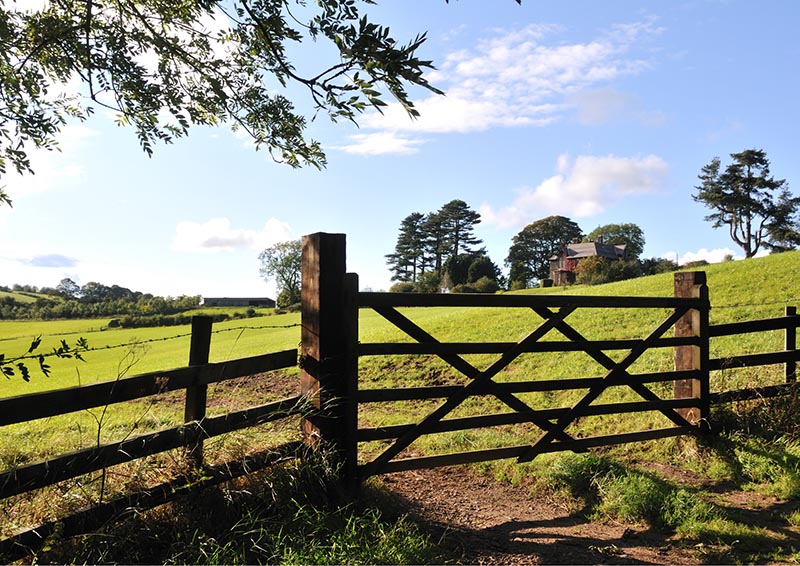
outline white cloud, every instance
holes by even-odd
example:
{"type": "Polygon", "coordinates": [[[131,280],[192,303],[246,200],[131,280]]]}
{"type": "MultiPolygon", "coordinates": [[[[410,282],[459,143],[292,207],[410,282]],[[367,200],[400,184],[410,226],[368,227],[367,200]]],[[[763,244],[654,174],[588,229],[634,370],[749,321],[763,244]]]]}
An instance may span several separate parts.
{"type": "Polygon", "coordinates": [[[559,214],[571,217],[588,217],[601,213],[623,196],[651,193],[660,187],[667,170],[667,164],[659,157],[652,155],[644,157],[618,157],[611,155],[605,157],[579,156],[573,161],[566,155],[560,155],[557,165],[557,174],[544,180],[534,188],[525,187],[517,191],[517,196],[512,205],[496,210],[486,203],[479,208],[483,222],[505,228],[524,226],[535,219],[554,214],[559,214]]]}
{"type": "Polygon", "coordinates": [[[29,243],[15,242],[14,245],[8,246],[0,250],[0,272],[2,285],[22,284],[55,287],[62,278],[69,277],[78,282],[78,274],[82,261],[74,256],[62,254],[50,247],[46,247],[36,243],[29,243]]]}
{"type": "Polygon", "coordinates": [[[410,139],[406,136],[400,135],[394,132],[379,132],[370,134],[362,134],[350,136],[354,143],[336,148],[349,153],[369,155],[394,154],[409,154],[418,152],[417,146],[425,142],[421,140],[414,140],[410,139]]]}
{"type": "Polygon", "coordinates": [[[198,223],[187,221],[179,222],[176,227],[176,231],[172,246],[172,250],[204,253],[223,252],[230,252],[242,249],[260,250],[276,243],[293,239],[289,225],[273,217],[269,219],[261,230],[239,229],[232,228],[228,218],[221,217],[211,219],[204,223],[198,223]]]}
{"type": "Polygon", "coordinates": [[[735,257],[734,251],[729,248],[717,248],[710,250],[702,248],[695,252],[685,252],[679,259],[679,264],[682,265],[691,262],[704,260],[710,263],[717,263],[723,261],[728,256],[735,257]]]}
{"type": "MultiPolygon", "coordinates": [[[[649,67],[647,61],[630,55],[633,45],[643,37],[659,32],[650,21],[614,27],[609,33],[584,43],[546,44],[545,40],[561,31],[560,27],[549,25],[531,25],[479,41],[474,48],[457,51],[445,57],[442,67],[435,73],[435,85],[446,91],[446,96],[432,96],[414,102],[421,116],[412,120],[398,103],[389,104],[382,114],[375,112],[361,119],[362,127],[390,132],[439,133],[483,131],[495,127],[533,127],[546,125],[561,119],[574,104],[569,99],[577,93],[626,75],[636,74],[649,67]]],[[[612,111],[624,100],[625,95],[618,93],[614,97],[594,98],[592,113],[593,118],[612,111]],[[603,102],[612,105],[610,109],[600,108],[603,102]]],[[[398,151],[407,151],[408,144],[398,145],[398,151]]]]}
{"type": "Polygon", "coordinates": [[[659,127],[664,125],[668,117],[662,112],[642,109],[641,99],[635,96],[610,87],[578,91],[566,98],[567,102],[575,109],[577,121],[582,125],[595,126],[621,120],[628,121],[634,121],[642,125],[650,127],[659,127]]]}

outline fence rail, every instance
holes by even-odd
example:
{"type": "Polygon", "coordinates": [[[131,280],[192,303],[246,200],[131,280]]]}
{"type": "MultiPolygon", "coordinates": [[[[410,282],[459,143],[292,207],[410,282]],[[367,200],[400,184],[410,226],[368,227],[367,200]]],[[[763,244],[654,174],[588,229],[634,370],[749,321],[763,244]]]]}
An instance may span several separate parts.
{"type": "MultiPolygon", "coordinates": [[[[211,329],[211,317],[194,317],[189,366],[74,387],[0,399],[0,426],[24,423],[43,418],[54,417],[180,390],[186,391],[185,422],[177,426],[56,456],[40,462],[18,466],[0,472],[0,499],[4,499],[148,456],[185,447],[188,470],[203,468],[203,475],[174,479],[143,492],[121,496],[96,508],[59,519],[60,529],[67,525],[73,534],[100,524],[110,512],[116,513],[133,503],[140,509],[166,502],[178,492],[177,487],[209,485],[261,469],[279,459],[298,454],[301,442],[284,443],[260,455],[246,458],[246,462],[230,462],[218,467],[204,466],[203,441],[223,434],[306,413],[306,404],[300,395],[249,407],[218,416],[205,417],[207,385],[255,374],[297,366],[297,350],[289,350],[216,363],[208,363],[211,329]]],[[[43,539],[56,523],[49,523],[0,541],[0,557],[10,559],[43,539]]]]}
{"type": "MultiPolygon", "coordinates": [[[[294,397],[200,421],[194,421],[146,435],[134,436],[123,441],[89,448],[33,464],[22,466],[0,473],[0,499],[49,485],[108,467],[184,446],[193,446],[202,440],[240,429],[301,413],[301,397],[294,397]]],[[[278,369],[296,366],[296,349],[282,352],[203,366],[189,367],[163,372],[155,372],[107,382],[16,397],[0,400],[0,424],[4,425],[29,421],[39,418],[57,416],[172,391],[278,369]]]]}
{"type": "Polygon", "coordinates": [[[198,366],[151,372],[130,377],[67,388],[0,399],[0,426],[8,425],[80,411],[143,398],[172,391],[210,384],[238,377],[295,366],[297,359],[297,350],[288,350],[280,352],[198,366]]]}

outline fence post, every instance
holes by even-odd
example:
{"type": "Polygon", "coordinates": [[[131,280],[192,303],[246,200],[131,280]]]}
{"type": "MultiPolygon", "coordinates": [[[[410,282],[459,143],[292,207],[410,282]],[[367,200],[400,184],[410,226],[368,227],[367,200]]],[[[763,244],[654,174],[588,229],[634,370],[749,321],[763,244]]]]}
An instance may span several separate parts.
{"type": "MultiPolygon", "coordinates": [[[[792,351],[796,350],[796,341],[797,327],[793,325],[787,325],[785,332],[785,351],[792,351]]],[[[785,363],[785,383],[794,383],[796,380],[796,371],[797,365],[796,361],[792,360],[785,363]]],[[[797,313],[797,308],[794,306],[785,306],[785,317],[796,317],[797,313]]]]}
{"type": "MultiPolygon", "coordinates": [[[[208,363],[209,359],[212,325],[213,319],[209,316],[192,316],[192,329],[189,358],[189,366],[203,365],[208,363]]],[[[197,384],[186,388],[184,422],[200,421],[206,416],[207,384],[197,384]]],[[[196,469],[203,467],[203,439],[198,437],[197,441],[187,446],[186,452],[187,468],[196,469]]]]}
{"type": "Polygon", "coordinates": [[[677,410],[682,416],[694,424],[707,427],[710,410],[709,355],[709,315],[710,305],[705,272],[683,272],[674,274],[674,294],[676,298],[694,298],[703,300],[705,304],[700,308],[689,310],[675,325],[675,337],[698,337],[698,345],[674,347],[674,366],[676,371],[693,370],[697,371],[697,378],[674,381],[674,398],[698,398],[698,408],[686,408],[677,410]]]}
{"type": "Polygon", "coordinates": [[[301,423],[305,443],[316,448],[321,442],[330,447],[342,468],[342,478],[348,487],[355,488],[357,467],[357,402],[355,396],[357,388],[357,303],[358,275],[345,273],[346,240],[344,234],[315,233],[302,238],[301,341],[301,394],[309,399],[313,410],[301,423]]]}

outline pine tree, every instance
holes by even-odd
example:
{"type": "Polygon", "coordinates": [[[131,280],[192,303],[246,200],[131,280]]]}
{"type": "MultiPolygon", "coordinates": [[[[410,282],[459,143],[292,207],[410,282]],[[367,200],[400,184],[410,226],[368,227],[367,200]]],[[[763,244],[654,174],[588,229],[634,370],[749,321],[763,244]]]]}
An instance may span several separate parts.
{"type": "MultiPolygon", "coordinates": [[[[441,207],[439,211],[425,215],[417,212],[411,214],[402,221],[394,252],[385,256],[392,273],[392,281],[409,282],[422,284],[421,277],[425,275],[424,287],[429,288],[439,288],[441,280],[446,274],[447,268],[457,257],[464,256],[471,257],[477,254],[485,254],[485,250],[476,251],[474,247],[483,242],[473,234],[474,226],[480,222],[480,214],[473,212],[463,200],[453,200],[441,207]]],[[[464,278],[469,264],[464,266],[464,278]]]]}
{"type": "Polygon", "coordinates": [[[438,213],[441,219],[442,229],[446,235],[444,244],[447,249],[446,255],[447,259],[456,257],[461,253],[470,253],[474,251],[473,247],[483,242],[473,234],[474,226],[480,222],[480,214],[470,209],[466,202],[457,199],[449,202],[442,207],[438,213]]]}
{"type": "Polygon", "coordinates": [[[432,213],[427,216],[423,225],[423,236],[424,258],[425,266],[438,274],[442,274],[442,268],[446,260],[446,235],[442,217],[439,213],[432,213]]]}
{"type": "Polygon", "coordinates": [[[423,226],[426,216],[415,211],[402,221],[394,253],[385,256],[393,274],[392,281],[416,282],[418,275],[425,269],[424,250],[424,237],[423,226]]]}

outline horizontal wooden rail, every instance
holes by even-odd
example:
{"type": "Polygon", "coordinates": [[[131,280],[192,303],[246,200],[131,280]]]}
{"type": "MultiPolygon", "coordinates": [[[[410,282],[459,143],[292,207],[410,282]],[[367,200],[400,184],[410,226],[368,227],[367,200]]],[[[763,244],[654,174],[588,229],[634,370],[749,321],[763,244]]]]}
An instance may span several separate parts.
{"type": "Polygon", "coordinates": [[[302,414],[303,410],[302,396],[290,398],[203,420],[156,432],[127,439],[123,441],[77,451],[41,462],[22,466],[0,473],[0,499],[46,486],[115,465],[188,445],[202,438],[209,438],[250,426],[254,426],[293,415],[302,414]]]}
{"type": "Polygon", "coordinates": [[[137,399],[193,386],[213,383],[253,374],[297,366],[297,350],[293,349],[280,352],[198,366],[193,366],[164,371],[157,371],[126,378],[67,388],[0,399],[0,426],[35,420],[137,399]]]}
{"type": "MultiPolygon", "coordinates": [[[[439,467],[462,464],[483,462],[502,459],[517,458],[531,447],[525,445],[502,448],[487,449],[462,453],[449,454],[411,458],[390,461],[381,466],[380,473],[389,473],[439,467]]],[[[360,475],[363,480],[375,473],[375,467],[370,463],[360,466],[360,475]]]]}
{"type": "MultiPolygon", "coordinates": [[[[519,412],[448,419],[440,421],[425,433],[431,434],[464,430],[533,422],[534,417],[549,420],[561,418],[568,412],[569,408],[540,409],[529,413],[519,412]]],[[[647,401],[593,405],[589,407],[583,412],[581,416],[597,416],[614,414],[637,413],[671,409],[698,407],[700,400],[692,398],[662,400],[657,402],[647,401]]],[[[396,438],[414,428],[417,424],[408,424],[359,429],[357,439],[361,442],[392,439],[396,438]]]]}
{"type": "Polygon", "coordinates": [[[800,317],[794,316],[786,316],[766,319],[711,325],[709,327],[709,335],[712,337],[718,337],[776,330],[784,330],[788,328],[796,328],[800,327],[800,317]]]}
{"type": "Polygon", "coordinates": [[[688,433],[699,431],[700,427],[686,427],[681,426],[674,427],[610,435],[597,436],[571,440],[572,441],[560,441],[549,443],[548,445],[538,448],[539,453],[555,452],[567,450],[575,451],[579,451],[597,447],[614,445],[666,438],[684,435],[688,433]]]}
{"type": "MultiPolygon", "coordinates": [[[[389,473],[461,464],[482,462],[501,459],[518,458],[529,450],[530,446],[524,445],[467,452],[396,460],[383,464],[380,469],[380,473],[389,473]]],[[[685,435],[688,430],[684,427],[667,428],[613,435],[591,437],[561,442],[554,442],[543,448],[541,452],[551,452],[568,450],[581,451],[594,447],[643,441],[685,435]]],[[[365,464],[360,469],[363,478],[373,475],[374,467],[370,464],[365,464]]]]}
{"type": "Polygon", "coordinates": [[[793,382],[768,386],[720,392],[715,392],[710,394],[711,404],[719,404],[756,399],[769,398],[792,394],[798,391],[797,383],[793,382]]]}
{"type": "MultiPolygon", "coordinates": [[[[462,354],[503,354],[515,347],[522,353],[572,352],[605,350],[630,350],[640,346],[644,340],[632,339],[612,340],[578,342],[572,341],[538,341],[521,347],[515,342],[465,343],[444,343],[440,342],[418,343],[362,343],[358,345],[358,356],[389,355],[439,355],[462,354]]],[[[649,348],[660,348],[699,345],[699,337],[668,337],[654,340],[649,343],[649,348]]]]}
{"type": "Polygon", "coordinates": [[[563,295],[475,294],[455,294],[379,293],[363,292],[358,294],[358,306],[368,308],[397,307],[551,307],[626,308],[709,308],[708,301],[703,299],[666,297],[618,297],[563,295]]]}
{"type": "MultiPolygon", "coordinates": [[[[567,390],[586,389],[613,382],[606,381],[600,377],[589,377],[546,380],[503,382],[491,382],[476,388],[472,395],[490,395],[494,392],[513,393],[528,393],[567,390]]],[[[357,392],[357,399],[360,403],[419,400],[449,397],[463,389],[463,385],[443,385],[441,386],[427,386],[404,388],[378,389],[362,389],[357,392]]],[[[638,383],[643,384],[691,379],[696,379],[699,373],[696,369],[678,371],[636,374],[630,376],[638,383]]]]}
{"type": "Polygon", "coordinates": [[[787,362],[800,361],[800,350],[791,350],[778,352],[753,354],[711,359],[709,361],[709,370],[715,370],[731,369],[774,364],[783,364],[787,362]]]}

